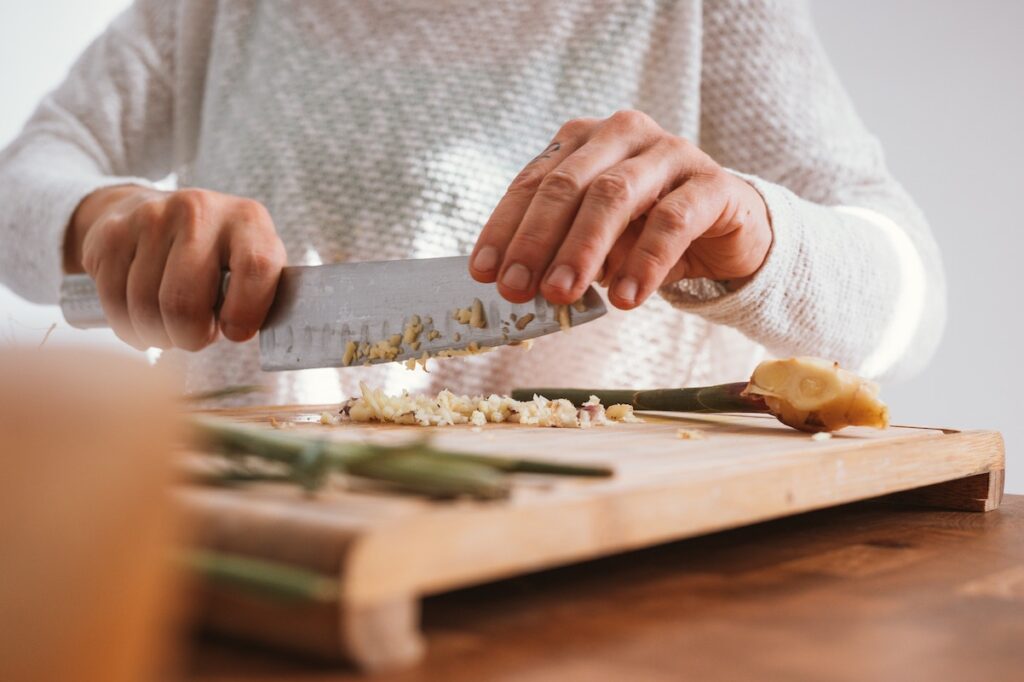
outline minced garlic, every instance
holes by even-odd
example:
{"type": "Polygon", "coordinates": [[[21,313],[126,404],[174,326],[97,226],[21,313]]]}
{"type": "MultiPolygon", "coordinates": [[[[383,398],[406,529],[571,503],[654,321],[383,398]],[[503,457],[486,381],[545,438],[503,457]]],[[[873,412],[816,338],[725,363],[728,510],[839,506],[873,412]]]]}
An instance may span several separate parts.
{"type": "Polygon", "coordinates": [[[609,419],[629,423],[641,423],[643,420],[635,416],[632,405],[624,404],[615,404],[606,408],[606,415],[609,419]]]}
{"type": "Polygon", "coordinates": [[[555,305],[555,315],[560,327],[561,331],[566,332],[571,329],[571,315],[569,306],[565,305],[555,305]]]}
{"type": "Polygon", "coordinates": [[[479,427],[489,422],[496,423],[508,422],[522,425],[567,428],[584,428],[606,424],[609,420],[628,421],[640,421],[634,417],[630,405],[628,410],[606,411],[595,395],[578,409],[566,399],[549,400],[541,396],[535,396],[529,401],[517,401],[507,396],[491,395],[486,397],[457,395],[445,390],[433,397],[404,393],[398,396],[389,396],[379,389],[371,389],[360,383],[361,397],[348,399],[342,406],[340,414],[353,422],[369,422],[373,421],[425,426],[468,424],[479,427]]]}
{"type": "Polygon", "coordinates": [[[413,315],[405,327],[401,339],[402,343],[409,344],[416,342],[424,327],[418,315],[413,315]]]}
{"type": "Polygon", "coordinates": [[[515,326],[517,330],[522,331],[535,319],[535,315],[532,313],[527,313],[515,321],[515,326]]]}

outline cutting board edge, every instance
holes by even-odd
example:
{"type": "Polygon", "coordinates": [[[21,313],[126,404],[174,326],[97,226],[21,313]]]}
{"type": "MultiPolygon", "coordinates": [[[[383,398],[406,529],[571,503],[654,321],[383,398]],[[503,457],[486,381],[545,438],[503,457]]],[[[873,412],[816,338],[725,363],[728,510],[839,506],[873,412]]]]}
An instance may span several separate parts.
{"type": "MultiPolygon", "coordinates": [[[[616,509],[596,514],[584,511],[593,498],[565,499],[534,507],[503,505],[474,510],[472,514],[459,510],[430,512],[410,522],[392,523],[362,534],[355,540],[344,569],[343,596],[349,603],[371,603],[411,594],[432,594],[512,576],[802,513],[911,490],[1005,469],[1005,446],[1001,433],[989,430],[944,431],[935,438],[905,440],[894,445],[887,457],[905,455],[900,467],[908,467],[936,454],[931,446],[939,445],[945,458],[942,468],[922,475],[867,480],[855,477],[837,494],[827,495],[812,486],[795,492],[784,485],[781,498],[772,500],[771,506],[729,515],[721,513],[722,504],[737,500],[745,492],[755,497],[759,491],[778,492],[759,478],[756,490],[749,489],[751,482],[738,477],[729,494],[717,493],[717,499],[703,499],[709,504],[700,520],[675,525],[685,517],[685,510],[677,507],[670,519],[624,539],[613,533],[602,533],[593,526],[610,520],[621,526],[626,507],[672,508],[671,497],[680,495],[679,485],[622,490],[604,496],[616,509]],[[544,554],[498,561],[504,546],[534,546],[538,534],[528,531],[520,543],[507,540],[512,525],[541,512],[575,513],[574,518],[588,528],[589,543],[573,543],[571,537],[544,544],[544,554]],[[485,568],[461,569],[472,564],[457,550],[471,545],[465,538],[499,539],[485,549],[468,553],[489,563],[485,568]],[[395,555],[394,548],[413,549],[427,541],[431,548],[414,553],[417,558],[430,557],[434,563],[427,572],[419,562],[395,555]],[[437,538],[459,538],[442,553],[437,538]],[[955,457],[963,449],[974,454],[966,459],[955,457]],[[914,453],[924,444],[931,453],[914,453]]],[[[869,447],[834,452],[823,464],[834,466],[839,461],[850,479],[849,464],[865,468],[853,472],[863,477],[878,454],[869,447]]],[[[796,461],[770,473],[779,478],[799,476],[806,467],[796,461]]],[[[555,525],[538,518],[532,528],[548,532],[555,525]]]]}

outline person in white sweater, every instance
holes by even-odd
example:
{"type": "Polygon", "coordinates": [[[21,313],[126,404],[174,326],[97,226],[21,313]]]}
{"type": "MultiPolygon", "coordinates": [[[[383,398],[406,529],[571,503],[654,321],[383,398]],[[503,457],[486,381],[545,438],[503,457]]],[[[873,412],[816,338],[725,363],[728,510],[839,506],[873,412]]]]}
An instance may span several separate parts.
{"type": "Polygon", "coordinates": [[[165,357],[184,354],[188,390],[261,381],[279,402],[333,401],[354,393],[359,380],[392,390],[506,391],[515,383],[625,387],[671,386],[742,379],[763,355],[818,354],[877,379],[912,374],[926,365],[945,323],[945,288],[939,254],[922,215],[886,169],[880,144],[863,127],[828,62],[803,3],[780,0],[603,0],[260,2],[241,0],[137,0],[90,46],[0,157],[0,278],[14,291],[36,302],[55,302],[62,273],[85,271],[95,279],[110,323],[120,338],[137,347],[174,348],[165,357]],[[612,312],[594,323],[540,340],[530,353],[509,349],[478,357],[440,361],[430,374],[386,366],[260,375],[253,337],[267,312],[282,265],[439,256],[471,253],[471,275],[517,303],[539,292],[553,302],[570,302],[593,280],[605,285],[612,312]],[[218,319],[213,311],[220,269],[234,273],[218,319]],[[153,185],[170,175],[178,188],[168,192],[153,185]]]}

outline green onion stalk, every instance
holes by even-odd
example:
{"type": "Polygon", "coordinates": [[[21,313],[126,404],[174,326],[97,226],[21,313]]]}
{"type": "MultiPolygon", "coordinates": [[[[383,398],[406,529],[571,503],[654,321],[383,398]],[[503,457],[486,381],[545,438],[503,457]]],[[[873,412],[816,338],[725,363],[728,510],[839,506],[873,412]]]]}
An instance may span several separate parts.
{"type": "Polygon", "coordinates": [[[196,416],[191,419],[194,444],[199,450],[218,453],[235,458],[248,456],[284,466],[285,474],[235,469],[224,472],[219,478],[220,483],[228,484],[255,481],[291,481],[311,490],[321,487],[331,471],[386,483],[404,491],[436,497],[455,497],[466,496],[478,499],[499,499],[508,497],[510,489],[506,474],[519,473],[591,477],[608,477],[614,472],[606,466],[568,464],[539,460],[459,453],[440,450],[423,441],[397,445],[339,442],[324,438],[283,432],[212,417],[196,416]]]}
{"type": "Polygon", "coordinates": [[[648,390],[622,389],[611,390],[566,388],[522,388],[513,390],[512,399],[523,401],[532,399],[535,394],[552,400],[565,399],[578,406],[589,400],[591,396],[597,396],[603,405],[626,404],[637,410],[681,412],[725,412],[758,413],[768,412],[769,408],[760,396],[743,394],[749,382],[737,382],[704,387],[652,389],[648,390]]]}

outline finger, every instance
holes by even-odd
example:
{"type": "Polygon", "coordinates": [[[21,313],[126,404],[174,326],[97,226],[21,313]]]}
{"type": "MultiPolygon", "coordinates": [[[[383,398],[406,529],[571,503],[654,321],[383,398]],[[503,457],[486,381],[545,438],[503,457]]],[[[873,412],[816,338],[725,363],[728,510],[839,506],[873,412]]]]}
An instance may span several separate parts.
{"type": "Polygon", "coordinates": [[[126,300],[129,317],[138,338],[148,347],[170,348],[172,342],[165,329],[160,307],[159,296],[160,288],[168,253],[173,237],[169,224],[164,219],[163,202],[148,202],[136,208],[131,218],[137,225],[138,240],[134,258],[128,272],[126,287],[126,300]]]}
{"type": "Polygon", "coordinates": [[[213,230],[204,230],[201,238],[196,239],[184,234],[175,239],[168,256],[159,292],[160,307],[166,330],[174,346],[191,351],[198,351],[213,342],[216,338],[217,328],[214,308],[217,300],[221,284],[221,272],[220,259],[213,230]]]}
{"type": "Polygon", "coordinates": [[[105,258],[98,264],[93,277],[104,314],[110,327],[119,338],[138,350],[144,350],[148,347],[138,336],[131,321],[127,308],[127,281],[130,264],[129,259],[114,256],[105,258]]]}
{"type": "Polygon", "coordinates": [[[536,295],[541,279],[562,243],[592,182],[611,167],[636,154],[650,144],[656,127],[646,116],[637,112],[621,112],[609,118],[588,142],[570,155],[543,179],[508,247],[498,277],[498,291],[508,300],[519,303],[527,301],[536,295]]]}
{"type": "Polygon", "coordinates": [[[650,211],[641,233],[622,266],[609,292],[609,299],[617,308],[630,309],[640,304],[658,287],[692,242],[717,222],[726,205],[726,194],[716,173],[697,173],[659,201],[650,211]]]}
{"type": "Polygon", "coordinates": [[[551,144],[540,154],[527,164],[512,182],[485,225],[477,241],[470,258],[470,274],[478,281],[485,283],[495,282],[503,259],[505,250],[545,176],[586,141],[590,131],[596,124],[596,119],[577,119],[569,122],[559,130],[551,144]]]}
{"type": "Polygon", "coordinates": [[[232,277],[220,313],[220,328],[227,338],[234,341],[244,341],[252,337],[262,325],[273,299],[280,273],[286,261],[285,249],[273,228],[272,221],[264,208],[256,202],[245,203],[244,215],[236,215],[226,234],[226,261],[232,277]]]}
{"type": "Polygon", "coordinates": [[[100,220],[88,231],[82,245],[82,267],[94,281],[104,314],[109,326],[120,339],[139,350],[144,350],[145,346],[136,334],[128,313],[126,292],[128,271],[135,254],[136,239],[135,227],[130,220],[119,217],[100,220]]]}
{"type": "Polygon", "coordinates": [[[684,143],[673,138],[667,138],[638,155],[621,162],[598,175],[590,185],[569,229],[547,271],[541,291],[545,298],[553,303],[569,304],[579,298],[601,268],[613,246],[629,224],[652,207],[661,194],[676,185],[686,161],[684,143]]]}
{"type": "Polygon", "coordinates": [[[607,256],[599,278],[599,284],[604,287],[608,287],[611,282],[615,281],[620,270],[626,259],[639,237],[647,216],[641,216],[630,223],[626,229],[619,237],[613,245],[607,256]]]}

